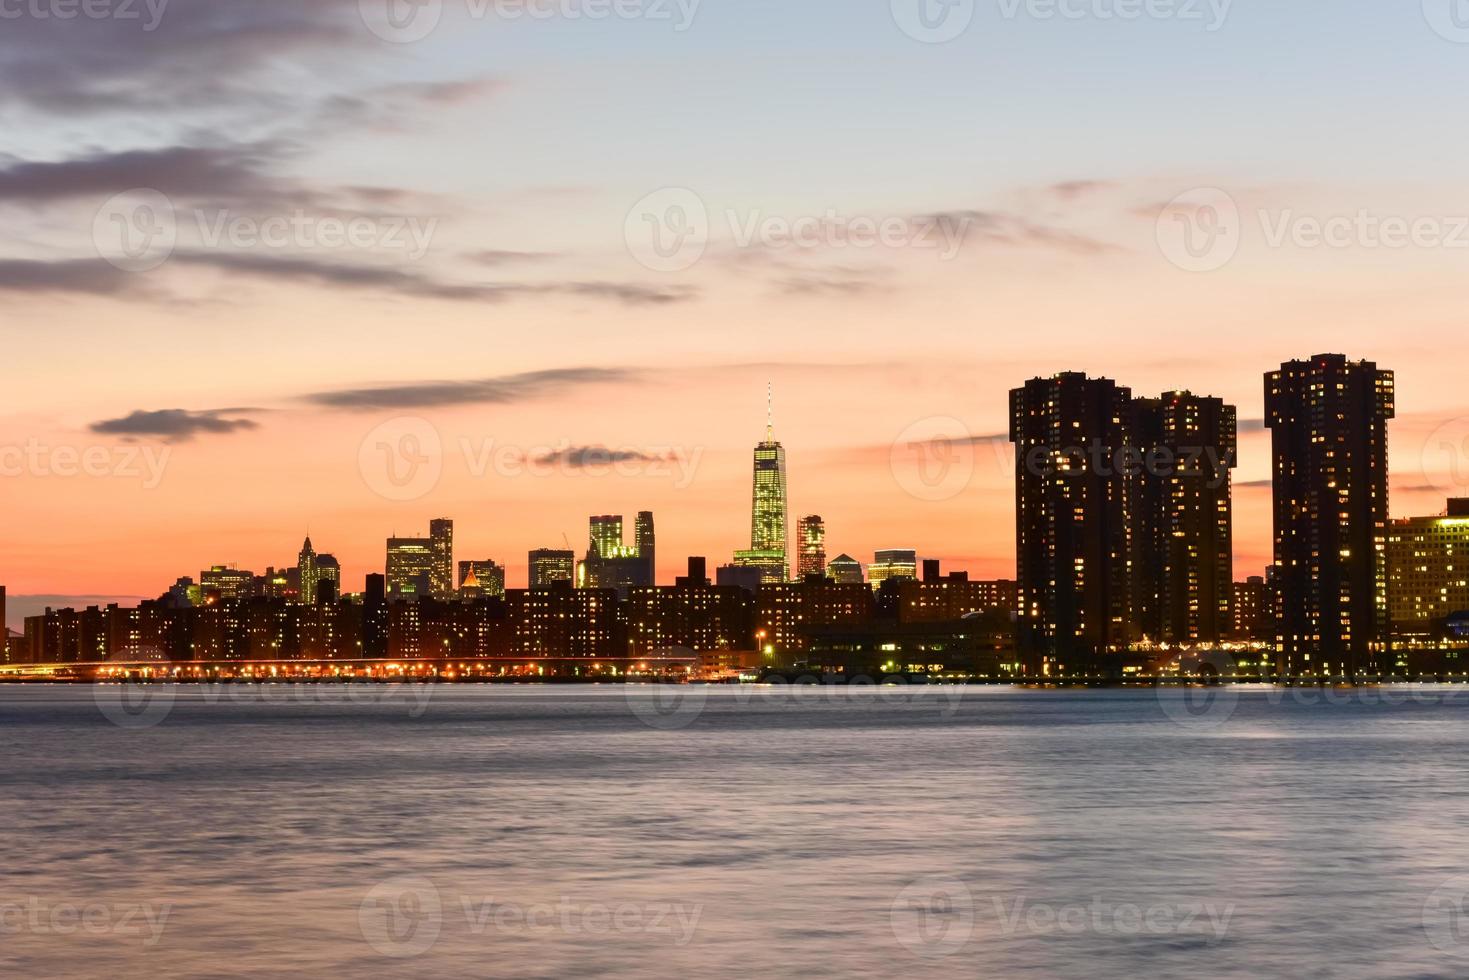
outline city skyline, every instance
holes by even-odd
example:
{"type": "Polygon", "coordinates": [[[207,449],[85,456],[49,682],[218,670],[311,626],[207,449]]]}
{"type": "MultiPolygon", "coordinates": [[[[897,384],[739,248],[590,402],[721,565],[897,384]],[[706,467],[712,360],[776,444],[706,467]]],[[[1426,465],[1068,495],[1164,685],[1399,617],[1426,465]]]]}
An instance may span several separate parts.
{"type": "MultiPolygon", "coordinates": [[[[986,492],[996,470],[1002,471],[1005,493],[1013,498],[1013,477],[1017,454],[1006,436],[977,437],[967,445],[952,427],[953,416],[935,416],[921,421],[889,446],[869,446],[864,467],[880,490],[897,489],[918,516],[942,511],[948,520],[937,527],[916,519],[911,530],[897,526],[872,539],[871,546],[857,545],[829,520],[823,523],[834,528],[830,553],[846,552],[860,556],[927,538],[928,546],[914,549],[921,555],[942,560],[946,566],[983,579],[1014,578],[1017,574],[1010,530],[1013,525],[1013,499],[1008,514],[1001,513],[1000,537],[1008,554],[971,554],[966,541],[993,541],[997,536],[992,517],[987,525],[971,514],[966,526],[963,505],[975,499],[981,486],[986,492]],[[930,439],[951,441],[944,455],[952,456],[950,469],[965,476],[964,485],[955,490],[951,476],[936,476],[924,468],[937,465],[925,443],[930,439]]],[[[1254,517],[1242,527],[1237,515],[1233,523],[1233,539],[1245,538],[1246,545],[1232,550],[1235,580],[1263,574],[1273,559],[1269,475],[1269,434],[1263,417],[1253,419],[1254,412],[1243,407],[1239,426],[1237,470],[1233,486],[1234,510],[1254,517]],[[1239,473],[1257,475],[1261,468],[1259,454],[1265,454],[1265,478],[1239,480],[1239,473]],[[1262,534],[1266,554],[1257,553],[1262,534]]],[[[528,470],[535,464],[522,456],[512,457],[507,472],[523,469],[508,477],[487,469],[485,483],[499,484],[529,481],[537,486],[549,483],[570,484],[601,499],[602,490],[628,489],[607,495],[623,500],[646,489],[654,499],[660,495],[640,468],[673,475],[684,461],[708,458],[702,446],[682,461],[675,454],[659,459],[620,459],[617,452],[603,447],[584,451],[571,468],[555,469],[567,465],[562,459],[546,465],[550,475],[531,476],[528,470]],[[606,474],[588,478],[587,468],[606,474]],[[618,476],[619,468],[631,475],[618,476]]],[[[470,536],[465,547],[498,560],[512,582],[529,580],[529,567],[516,559],[537,547],[545,547],[562,533],[559,529],[526,528],[517,524],[518,536],[485,528],[494,521],[460,520],[470,536]],[[507,539],[531,545],[523,548],[496,543],[507,539]]],[[[10,585],[11,628],[16,628],[20,617],[48,605],[88,604],[108,600],[134,601],[155,596],[146,585],[139,591],[122,589],[70,592],[63,590],[36,591],[10,585]]],[[[1393,519],[1441,514],[1443,499],[1461,493],[1456,472],[1429,476],[1409,493],[1388,493],[1393,519]],[[1415,501],[1425,496],[1440,503],[1419,507],[1402,500],[1415,501]]],[[[707,554],[717,563],[737,548],[724,549],[718,544],[699,546],[698,542],[739,541],[738,531],[717,532],[704,525],[702,532],[690,535],[691,547],[675,547],[655,573],[657,581],[669,581],[681,571],[681,553],[707,554]]],[[[279,557],[272,546],[255,544],[247,557],[213,556],[194,563],[205,569],[217,564],[245,568],[263,568],[276,564],[279,557]]],[[[676,492],[664,508],[667,524],[687,523],[679,506],[691,504],[694,513],[710,514],[714,502],[699,499],[696,481],[676,492]]],[[[795,522],[788,517],[792,506],[797,514],[808,511],[809,495],[800,494],[800,475],[813,469],[797,451],[788,465],[783,443],[773,443],[779,450],[781,468],[789,465],[797,475],[791,497],[801,504],[786,504],[786,514],[793,531],[795,522]]],[[[359,541],[348,540],[339,550],[349,557],[343,559],[349,582],[359,569],[364,574],[382,567],[366,555],[373,549],[359,541]]],[[[419,510],[419,500],[405,504],[378,497],[381,511],[398,515],[419,510]]],[[[358,458],[359,481],[370,484],[377,476],[371,465],[358,458]]],[[[765,440],[771,439],[773,420],[768,417],[770,393],[767,386],[765,440]]],[[[1399,421],[1394,421],[1389,453],[1398,445],[1399,421]]],[[[870,524],[858,518],[855,525],[859,532],[873,535],[870,524]]],[[[188,442],[162,445],[164,453],[191,446],[188,442]]],[[[25,568],[17,566],[20,574],[11,573],[11,582],[26,582],[25,568]]],[[[749,500],[748,466],[745,462],[745,501],[749,500]]],[[[788,566],[795,567],[795,549],[788,549],[788,566]]],[[[819,464],[825,454],[813,451],[813,463],[819,464]]],[[[229,527],[210,526],[228,538],[229,527]]],[[[1416,461],[1421,465],[1432,460],[1432,452],[1416,461]]],[[[585,509],[580,499],[565,506],[585,509]]],[[[1049,376],[1039,375],[1035,380],[1059,377],[1064,371],[1049,376]]],[[[1183,386],[1175,382],[1164,390],[1175,390],[1183,386]]],[[[356,521],[359,526],[370,518],[365,514],[356,521]]],[[[1408,477],[1420,479],[1421,467],[1408,477]]],[[[1403,487],[1399,476],[1393,489],[1403,487]]],[[[163,584],[172,581],[175,575],[162,579],[163,584]]],[[[427,525],[429,516],[416,523],[427,525]]],[[[1455,459],[1446,460],[1452,466],[1458,465],[1455,459]]],[[[133,445],[140,452],[148,447],[133,445]]],[[[738,518],[728,516],[732,525],[738,518]]],[[[1099,380],[1115,380],[1092,375],[1099,380]]],[[[353,591],[344,583],[343,591],[353,591]]]]}

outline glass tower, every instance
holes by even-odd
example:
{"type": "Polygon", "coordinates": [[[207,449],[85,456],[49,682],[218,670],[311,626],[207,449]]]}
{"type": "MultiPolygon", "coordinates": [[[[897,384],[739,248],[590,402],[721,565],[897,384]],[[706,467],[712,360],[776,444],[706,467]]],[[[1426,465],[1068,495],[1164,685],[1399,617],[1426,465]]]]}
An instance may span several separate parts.
{"type": "Polygon", "coordinates": [[[788,549],[789,535],[786,460],[783,446],[774,440],[772,401],[768,390],[767,432],[765,440],[755,447],[753,475],[751,548],[747,551],[736,551],[735,565],[760,568],[764,582],[783,582],[789,578],[788,549]]]}

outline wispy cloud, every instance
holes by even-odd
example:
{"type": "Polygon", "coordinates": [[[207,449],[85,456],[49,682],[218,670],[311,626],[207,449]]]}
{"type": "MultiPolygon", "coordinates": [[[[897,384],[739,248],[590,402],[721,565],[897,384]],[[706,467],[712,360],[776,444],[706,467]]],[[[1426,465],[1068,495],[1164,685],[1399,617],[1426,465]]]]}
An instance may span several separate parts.
{"type": "Polygon", "coordinates": [[[456,381],[435,381],[321,392],[304,396],[307,402],[323,407],[360,411],[388,409],[414,409],[476,404],[509,404],[547,397],[582,386],[631,383],[639,378],[638,372],[616,368],[566,368],[537,371],[484,379],[456,381]]]}
{"type": "Polygon", "coordinates": [[[548,465],[557,464],[573,469],[578,469],[624,462],[659,462],[669,458],[634,450],[613,450],[603,446],[579,446],[544,454],[537,458],[537,462],[548,465]]]}
{"type": "Polygon", "coordinates": [[[139,410],[121,418],[100,421],[92,424],[89,430],[98,434],[134,437],[157,437],[169,442],[183,442],[202,434],[226,434],[258,428],[258,424],[249,418],[227,418],[259,410],[252,409],[225,409],[202,411],[193,411],[182,409],[167,409],[151,411],[139,410]]]}

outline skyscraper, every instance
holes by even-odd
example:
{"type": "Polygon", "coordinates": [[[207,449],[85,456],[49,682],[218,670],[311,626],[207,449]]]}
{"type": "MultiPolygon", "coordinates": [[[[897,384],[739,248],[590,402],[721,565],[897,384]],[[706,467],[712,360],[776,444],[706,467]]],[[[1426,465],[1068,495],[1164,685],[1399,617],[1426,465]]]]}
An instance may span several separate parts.
{"type": "Polygon", "coordinates": [[[1350,362],[1343,355],[1329,354],[1285,363],[1265,376],[1266,424],[1272,434],[1275,555],[1280,617],[1277,634],[1277,670],[1291,677],[1353,677],[1387,670],[1388,619],[1386,543],[1388,514],[1387,422],[1395,416],[1394,374],[1366,361],[1350,362]]]}
{"type": "Polygon", "coordinates": [[[789,578],[788,543],[789,538],[786,458],[783,446],[773,438],[773,396],[768,388],[767,425],[766,439],[754,449],[751,548],[735,552],[734,564],[738,566],[758,568],[764,582],[781,582],[789,578]]]}
{"type": "Polygon", "coordinates": [[[419,596],[432,594],[438,566],[438,555],[431,538],[388,538],[387,543],[386,582],[389,594],[394,597],[419,596]]]}
{"type": "Polygon", "coordinates": [[[656,585],[656,542],[653,512],[649,511],[640,511],[636,517],[634,547],[638,558],[642,559],[647,567],[648,585],[656,585]]]}
{"type": "Polygon", "coordinates": [[[575,575],[575,556],[573,551],[556,549],[539,549],[528,552],[528,586],[533,589],[549,587],[553,582],[572,582],[575,575]]]}
{"type": "Polygon", "coordinates": [[[826,576],[825,526],[822,518],[817,515],[809,515],[798,521],[798,543],[797,578],[803,580],[809,575],[826,576]]]}
{"type": "Polygon", "coordinates": [[[1111,670],[1106,655],[1124,650],[1129,640],[1129,517],[1125,483],[1110,464],[1127,447],[1129,390],[1108,379],[1091,379],[1080,373],[1064,373],[1048,379],[1036,378],[1010,393],[1010,440],[1016,444],[1016,538],[1019,604],[1016,642],[1034,670],[1043,675],[1111,670]]]}
{"type": "Polygon", "coordinates": [[[623,520],[622,515],[602,515],[590,517],[590,550],[600,557],[605,558],[616,557],[622,548],[624,539],[623,520]]]}
{"type": "Polygon", "coordinates": [[[1181,644],[1217,643],[1231,634],[1230,605],[1233,590],[1231,472],[1237,457],[1236,410],[1219,399],[1196,396],[1188,392],[1172,392],[1155,399],[1134,399],[1130,405],[1135,464],[1130,468],[1132,529],[1132,620],[1135,631],[1152,639],[1181,644]]]}
{"type": "Polygon", "coordinates": [[[434,597],[440,599],[450,599],[455,593],[453,554],[453,521],[449,519],[435,519],[430,522],[430,545],[435,558],[430,577],[430,588],[434,597]]]}
{"type": "Polygon", "coordinates": [[[308,534],[298,555],[299,601],[304,604],[311,605],[316,602],[316,555],[311,540],[308,534]]]}

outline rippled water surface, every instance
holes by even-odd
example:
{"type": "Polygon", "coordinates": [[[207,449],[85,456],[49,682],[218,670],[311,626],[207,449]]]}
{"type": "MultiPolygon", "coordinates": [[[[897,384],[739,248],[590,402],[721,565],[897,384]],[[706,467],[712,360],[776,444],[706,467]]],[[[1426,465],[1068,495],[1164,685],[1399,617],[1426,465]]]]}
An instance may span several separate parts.
{"type": "Polygon", "coordinates": [[[120,688],[0,687],[0,976],[13,977],[894,977],[1469,977],[1469,758],[1469,688],[1357,692],[1215,691],[1202,704],[1181,693],[930,689],[924,693],[687,688],[662,698],[650,689],[523,687],[176,689],[139,703],[120,688]]]}

